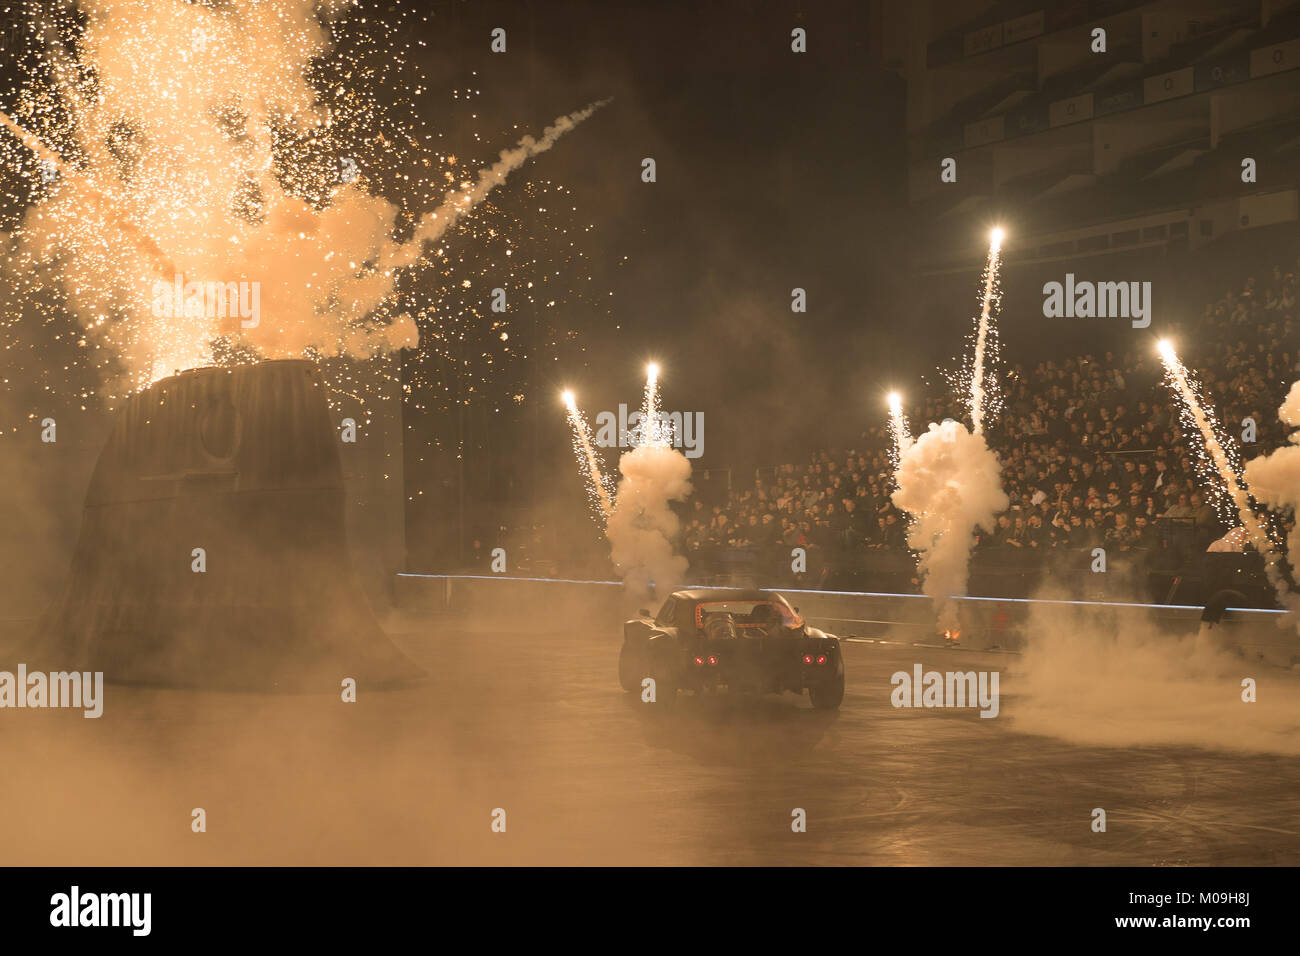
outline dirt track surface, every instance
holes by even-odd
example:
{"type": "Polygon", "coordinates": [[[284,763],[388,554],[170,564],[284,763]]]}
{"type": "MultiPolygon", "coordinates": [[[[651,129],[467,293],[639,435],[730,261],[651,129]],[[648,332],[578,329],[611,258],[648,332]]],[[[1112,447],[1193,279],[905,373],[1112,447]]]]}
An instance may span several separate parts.
{"type": "Polygon", "coordinates": [[[387,622],[390,632],[431,674],[425,683],[388,693],[359,688],[357,704],[344,704],[337,695],[283,696],[109,687],[101,720],[66,711],[0,710],[0,741],[9,771],[0,776],[0,841],[9,864],[830,864],[919,865],[964,864],[1294,864],[1300,861],[1300,757],[1158,746],[1091,747],[1018,731],[1011,655],[896,644],[846,643],[848,693],[839,713],[813,712],[805,697],[681,698],[674,714],[660,715],[617,687],[618,622],[603,630],[546,632],[465,619],[409,616],[387,622]],[[894,709],[889,675],[918,663],[927,669],[1003,671],[1000,718],[981,719],[976,710],[894,709]],[[1093,833],[1090,814],[1097,806],[1107,810],[1107,833],[1093,833]],[[793,809],[806,811],[807,833],[791,832],[793,809]],[[191,812],[206,811],[207,832],[191,832],[191,812]],[[495,808],[505,810],[506,832],[490,830],[495,808]]]}

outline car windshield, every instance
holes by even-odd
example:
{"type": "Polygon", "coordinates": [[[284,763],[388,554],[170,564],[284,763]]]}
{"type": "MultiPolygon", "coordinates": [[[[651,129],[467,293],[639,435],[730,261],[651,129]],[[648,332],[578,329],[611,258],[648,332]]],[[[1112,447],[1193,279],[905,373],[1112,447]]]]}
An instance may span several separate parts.
{"type": "Polygon", "coordinates": [[[659,626],[671,625],[674,624],[675,611],[677,603],[675,599],[670,597],[663,604],[655,620],[655,624],[659,626]]]}
{"type": "Polygon", "coordinates": [[[695,623],[697,628],[703,628],[705,620],[712,616],[726,614],[731,615],[737,627],[765,628],[778,621],[783,628],[796,628],[802,626],[802,618],[782,599],[778,597],[761,601],[710,601],[698,603],[695,608],[695,623]]]}

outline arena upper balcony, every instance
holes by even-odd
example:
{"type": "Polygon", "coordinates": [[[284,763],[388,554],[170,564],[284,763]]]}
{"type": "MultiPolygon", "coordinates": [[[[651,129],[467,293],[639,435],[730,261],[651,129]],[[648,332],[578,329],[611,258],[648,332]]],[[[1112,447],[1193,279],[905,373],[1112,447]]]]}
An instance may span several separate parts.
{"type": "Polygon", "coordinates": [[[1062,128],[1096,123],[1140,125],[1151,120],[1144,110],[1173,101],[1192,100],[1208,129],[1214,102],[1225,96],[1234,100],[1244,93],[1262,101],[1254,109],[1283,111],[1289,104],[1266,79],[1300,68],[1300,10],[1277,14],[1264,25],[1258,15],[1232,8],[1210,20],[1155,24],[1157,14],[1147,13],[1120,32],[1108,31],[1106,54],[1092,53],[1088,31],[1025,43],[1001,61],[965,60],[946,68],[908,71],[910,154],[918,162],[965,154],[1008,141],[1047,136],[1062,128]],[[1152,40],[1166,34],[1167,43],[1152,40]]]}

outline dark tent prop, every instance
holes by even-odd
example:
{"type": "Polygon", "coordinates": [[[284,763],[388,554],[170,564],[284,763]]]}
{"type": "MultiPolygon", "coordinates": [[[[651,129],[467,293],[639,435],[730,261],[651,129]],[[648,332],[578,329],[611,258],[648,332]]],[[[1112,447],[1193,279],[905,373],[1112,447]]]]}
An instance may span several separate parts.
{"type": "Polygon", "coordinates": [[[256,690],[338,691],[345,677],[372,688],[418,677],[421,672],[381,631],[354,576],[347,548],[342,466],[319,372],[314,363],[290,359],[228,369],[202,368],[165,379],[132,397],[119,415],[90,483],[81,531],[64,596],[45,616],[28,662],[57,670],[101,670],[109,682],[256,690]]]}

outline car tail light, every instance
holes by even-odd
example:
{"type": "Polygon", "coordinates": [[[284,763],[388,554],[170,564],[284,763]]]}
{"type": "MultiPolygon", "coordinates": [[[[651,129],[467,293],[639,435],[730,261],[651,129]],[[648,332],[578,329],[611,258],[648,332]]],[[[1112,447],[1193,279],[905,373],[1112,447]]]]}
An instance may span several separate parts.
{"type": "Polygon", "coordinates": [[[827,660],[826,655],[819,655],[817,658],[817,664],[825,664],[827,660]]]}
{"type": "Polygon", "coordinates": [[[715,656],[710,656],[708,659],[708,664],[711,666],[716,666],[718,663],[718,658],[715,656]]]}
{"type": "Polygon", "coordinates": [[[702,657],[694,657],[694,661],[697,666],[703,666],[705,662],[702,657]]]}
{"type": "Polygon", "coordinates": [[[803,663],[808,664],[812,664],[813,660],[812,656],[805,654],[803,657],[803,663]]]}

